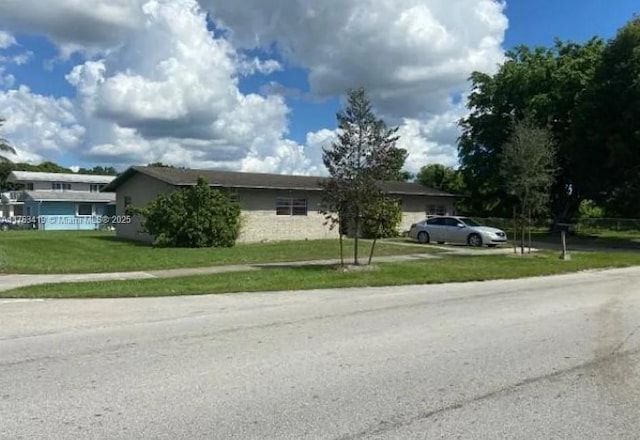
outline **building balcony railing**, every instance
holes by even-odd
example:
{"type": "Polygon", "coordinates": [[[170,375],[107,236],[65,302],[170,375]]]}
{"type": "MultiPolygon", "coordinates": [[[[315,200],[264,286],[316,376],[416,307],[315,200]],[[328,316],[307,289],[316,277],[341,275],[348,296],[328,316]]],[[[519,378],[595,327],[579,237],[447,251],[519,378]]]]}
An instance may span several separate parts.
{"type": "Polygon", "coordinates": [[[8,191],[0,194],[1,197],[3,201],[11,203],[20,202],[24,201],[23,200],[23,191],[8,191]]]}

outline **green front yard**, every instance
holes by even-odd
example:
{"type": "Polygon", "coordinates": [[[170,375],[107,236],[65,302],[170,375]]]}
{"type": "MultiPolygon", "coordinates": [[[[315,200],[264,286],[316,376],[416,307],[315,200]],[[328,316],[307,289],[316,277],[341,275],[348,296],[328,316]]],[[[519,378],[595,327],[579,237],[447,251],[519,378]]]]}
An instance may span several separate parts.
{"type": "MultiPolygon", "coordinates": [[[[339,240],[290,241],[249,244],[239,244],[232,248],[203,248],[199,249],[153,248],[147,245],[117,239],[112,232],[102,232],[9,231],[0,233],[0,273],[75,273],[110,272],[199,267],[236,264],[277,262],[339,258],[339,240]]],[[[390,243],[377,243],[374,256],[394,255],[440,251],[429,247],[406,246],[390,243]]],[[[370,242],[361,242],[360,250],[363,258],[369,254],[370,242]]],[[[345,256],[351,256],[353,249],[352,240],[345,240],[345,256]]]]}
{"type": "Polygon", "coordinates": [[[515,257],[510,255],[464,256],[452,256],[413,262],[379,264],[371,270],[341,272],[327,266],[318,266],[279,268],[265,268],[255,271],[184,277],[120,281],[54,284],[25,287],[0,293],[0,297],[39,298],[64,298],[161,296],[303,289],[378,286],[476,281],[498,279],[506,279],[567,273],[591,269],[622,267],[640,265],[640,253],[573,253],[571,261],[559,261],[557,252],[551,253],[546,252],[527,257],[515,257]]]}

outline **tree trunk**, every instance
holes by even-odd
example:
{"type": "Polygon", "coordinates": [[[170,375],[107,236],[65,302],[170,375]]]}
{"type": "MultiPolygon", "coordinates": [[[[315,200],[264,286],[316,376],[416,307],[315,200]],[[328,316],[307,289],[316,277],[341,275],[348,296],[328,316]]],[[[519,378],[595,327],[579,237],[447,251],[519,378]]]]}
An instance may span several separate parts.
{"type": "Polygon", "coordinates": [[[518,228],[517,223],[517,217],[516,208],[514,205],[513,210],[513,246],[514,254],[517,254],[517,232],[518,228]]]}
{"type": "Polygon", "coordinates": [[[380,230],[382,226],[382,222],[379,222],[373,242],[370,251],[368,261],[368,265],[372,264],[371,263],[374,250],[378,237],[380,234],[380,230]]]}
{"type": "Polygon", "coordinates": [[[520,243],[521,255],[524,254],[525,242],[526,217],[525,210],[523,207],[520,217],[520,223],[521,221],[520,228],[520,243]]]}
{"type": "Polygon", "coordinates": [[[354,237],[354,265],[359,265],[358,256],[358,251],[360,228],[360,223],[359,212],[360,211],[356,210],[356,215],[354,221],[355,236],[354,237]]]}
{"type": "Polygon", "coordinates": [[[530,255],[531,251],[532,233],[532,216],[531,209],[529,209],[528,228],[528,252],[530,255]]]}
{"type": "Polygon", "coordinates": [[[340,223],[339,228],[339,236],[340,256],[340,263],[341,267],[344,267],[344,252],[343,241],[342,226],[340,223]]]}

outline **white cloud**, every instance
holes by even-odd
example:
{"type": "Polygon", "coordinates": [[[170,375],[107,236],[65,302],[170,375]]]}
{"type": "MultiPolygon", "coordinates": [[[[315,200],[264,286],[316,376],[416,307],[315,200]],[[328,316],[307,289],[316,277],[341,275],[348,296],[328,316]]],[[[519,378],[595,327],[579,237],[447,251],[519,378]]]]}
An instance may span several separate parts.
{"type": "Polygon", "coordinates": [[[125,41],[129,33],[137,28],[141,15],[140,6],[143,0],[58,0],[53,4],[43,7],[43,0],[2,0],[0,4],[0,24],[12,31],[26,33],[34,33],[46,36],[59,45],[65,56],[77,50],[90,51],[111,47],[125,41]]]}
{"type": "MultiPolygon", "coordinates": [[[[455,163],[456,122],[466,111],[449,96],[466,92],[468,75],[474,70],[492,71],[503,56],[501,44],[507,24],[502,3],[492,0],[326,0],[322,2],[307,0],[198,0],[218,25],[230,29],[230,39],[209,33],[206,13],[195,0],[59,0],[53,8],[40,8],[41,0],[0,0],[0,26],[11,32],[45,35],[58,45],[63,57],[77,50],[86,60],[72,69],[66,78],[77,90],[76,100],[35,95],[23,87],[0,94],[0,103],[11,124],[11,134],[22,152],[45,156],[62,151],[71,152],[80,160],[121,166],[158,160],[182,165],[286,173],[324,173],[320,148],[330,142],[334,127],[320,127],[307,135],[304,147],[288,138],[290,111],[284,98],[317,98],[340,95],[349,87],[365,86],[377,109],[390,125],[401,125],[400,145],[411,153],[406,167],[414,172],[427,162],[455,163]],[[258,47],[278,51],[285,64],[306,68],[311,91],[296,91],[266,80],[260,94],[242,93],[239,88],[240,77],[258,73],[268,74],[285,69],[279,61],[245,55],[240,49],[258,47]],[[29,133],[29,123],[36,127],[29,133]]],[[[21,81],[3,73],[0,60],[0,86],[12,87],[21,81]]],[[[0,45],[16,43],[11,34],[0,31],[0,45]]]]}
{"type": "MultiPolygon", "coordinates": [[[[497,0],[342,0],[315,2],[308,0],[246,0],[241,3],[231,0],[200,0],[212,13],[215,22],[230,31],[231,41],[242,48],[270,48],[275,44],[288,61],[307,70],[312,95],[319,97],[341,95],[349,88],[364,86],[369,94],[377,111],[391,125],[401,125],[399,145],[410,151],[406,167],[414,172],[427,163],[440,162],[456,166],[457,121],[465,114],[464,105],[452,103],[451,96],[467,93],[469,74],[475,70],[492,72],[503,59],[502,41],[508,22],[504,13],[505,2],[497,0]]],[[[331,130],[320,130],[308,135],[306,153],[314,163],[321,164],[321,151],[317,142],[331,130]]],[[[297,94],[277,84],[269,84],[264,90],[284,90],[283,96],[293,96],[297,94]]],[[[304,96],[306,92],[302,91],[296,96],[304,96]]]]}
{"type": "Polygon", "coordinates": [[[183,165],[200,166],[208,164],[239,169],[255,169],[261,165],[264,169],[294,172],[310,168],[300,146],[286,139],[289,109],[281,97],[241,93],[238,88],[239,76],[257,72],[268,73],[282,68],[275,60],[248,59],[234,49],[229,42],[208,32],[205,12],[200,11],[195,0],[152,1],[142,5],[144,19],[139,31],[131,33],[126,44],[97,60],[88,61],[72,70],[66,78],[78,91],[77,107],[82,113],[81,118],[88,129],[88,148],[82,153],[88,158],[105,161],[117,161],[124,164],[159,160],[183,165]]]}
{"type": "Polygon", "coordinates": [[[0,49],[5,49],[17,43],[14,37],[9,33],[5,31],[0,30],[0,49]]]}
{"type": "Polygon", "coordinates": [[[0,109],[2,109],[2,117],[7,119],[2,128],[2,134],[18,151],[18,160],[36,160],[47,155],[51,156],[78,148],[81,144],[85,131],[83,127],[77,123],[74,113],[73,104],[69,99],[63,98],[56,99],[32,93],[28,87],[20,86],[19,88],[0,93],[0,109]]]}
{"type": "Polygon", "coordinates": [[[274,60],[261,60],[256,57],[250,59],[241,59],[238,68],[239,72],[245,75],[252,75],[255,73],[270,74],[274,72],[283,70],[282,65],[278,61],[274,60]]]}
{"type": "Polygon", "coordinates": [[[214,20],[231,31],[232,41],[244,47],[268,47],[275,43],[290,61],[308,69],[310,86],[315,94],[325,96],[341,94],[348,88],[363,86],[369,91],[378,109],[386,116],[400,118],[420,118],[450,110],[449,95],[467,89],[467,78],[473,70],[492,71],[503,56],[501,45],[508,21],[503,13],[504,4],[494,0],[356,0],[327,0],[320,2],[305,0],[201,0],[213,13],[214,20]]]}

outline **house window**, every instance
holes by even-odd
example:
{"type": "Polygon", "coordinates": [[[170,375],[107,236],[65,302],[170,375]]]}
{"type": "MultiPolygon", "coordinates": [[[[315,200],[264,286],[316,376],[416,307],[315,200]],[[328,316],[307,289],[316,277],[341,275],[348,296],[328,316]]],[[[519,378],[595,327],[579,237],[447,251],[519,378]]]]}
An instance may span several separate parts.
{"type": "Polygon", "coordinates": [[[227,196],[228,194],[229,200],[233,203],[239,203],[239,198],[238,193],[236,189],[232,189],[227,191],[227,196]]]}
{"type": "Polygon", "coordinates": [[[34,184],[32,183],[28,183],[25,185],[25,189],[29,191],[33,191],[34,189],[34,184]]]}
{"type": "Polygon", "coordinates": [[[447,215],[446,206],[442,205],[428,205],[426,210],[426,214],[429,215],[439,215],[437,216],[447,215]]]}
{"type": "Polygon", "coordinates": [[[91,216],[93,213],[93,208],[92,204],[88,203],[79,203],[77,209],[77,215],[80,216],[91,216]]]}
{"type": "Polygon", "coordinates": [[[276,198],[276,215],[301,216],[307,216],[307,199],[301,198],[276,198]]]}
{"type": "Polygon", "coordinates": [[[95,184],[90,184],[90,192],[99,192],[102,186],[103,185],[95,184]]]}
{"type": "Polygon", "coordinates": [[[297,198],[299,199],[292,199],[292,215],[297,216],[306,216],[307,214],[307,199],[301,198],[297,198]]]}
{"type": "Polygon", "coordinates": [[[69,183],[52,182],[52,190],[57,191],[62,191],[71,190],[71,184],[69,183]]]}

